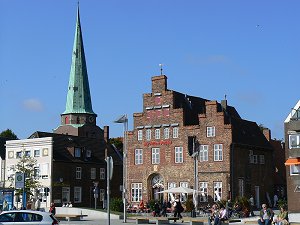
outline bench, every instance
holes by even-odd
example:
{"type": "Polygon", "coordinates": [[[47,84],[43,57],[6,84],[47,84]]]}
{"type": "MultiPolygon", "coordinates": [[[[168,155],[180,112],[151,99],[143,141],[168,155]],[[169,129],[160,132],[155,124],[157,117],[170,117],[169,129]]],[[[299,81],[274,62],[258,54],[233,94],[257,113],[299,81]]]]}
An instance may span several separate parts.
{"type": "Polygon", "coordinates": [[[56,218],[60,220],[60,219],[64,219],[68,221],[74,221],[83,219],[83,217],[87,217],[89,215],[75,214],[57,214],[53,216],[57,217],[56,218]]]}
{"type": "Polygon", "coordinates": [[[149,224],[149,218],[136,218],[136,224],[149,224]]]}
{"type": "Polygon", "coordinates": [[[204,222],[203,221],[191,220],[190,223],[190,225],[204,225],[204,222]]]}
{"type": "Polygon", "coordinates": [[[164,224],[168,224],[170,223],[168,222],[173,220],[175,223],[178,219],[179,220],[181,219],[177,217],[158,217],[160,218],[156,218],[156,225],[164,224]]]}

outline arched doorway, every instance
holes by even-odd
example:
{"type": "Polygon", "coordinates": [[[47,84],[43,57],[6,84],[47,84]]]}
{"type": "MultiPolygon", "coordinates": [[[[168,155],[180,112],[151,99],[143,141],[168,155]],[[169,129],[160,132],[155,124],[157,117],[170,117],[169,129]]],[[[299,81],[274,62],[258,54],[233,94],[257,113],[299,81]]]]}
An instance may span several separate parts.
{"type": "Polygon", "coordinates": [[[164,184],[163,177],[159,174],[154,174],[149,177],[150,185],[151,190],[150,191],[151,195],[150,199],[152,199],[159,202],[163,201],[163,193],[159,193],[159,192],[164,190],[164,184]]]}

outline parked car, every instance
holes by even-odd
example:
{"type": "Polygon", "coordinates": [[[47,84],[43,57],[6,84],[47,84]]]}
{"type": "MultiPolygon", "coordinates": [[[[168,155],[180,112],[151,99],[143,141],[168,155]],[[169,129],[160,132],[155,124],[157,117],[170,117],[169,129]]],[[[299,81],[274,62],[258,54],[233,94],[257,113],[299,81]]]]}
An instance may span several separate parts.
{"type": "Polygon", "coordinates": [[[16,224],[28,225],[32,224],[33,225],[57,225],[60,223],[59,222],[51,213],[47,212],[36,211],[30,210],[13,210],[9,211],[3,211],[0,215],[0,225],[12,225],[10,224],[18,225],[16,224]]]}

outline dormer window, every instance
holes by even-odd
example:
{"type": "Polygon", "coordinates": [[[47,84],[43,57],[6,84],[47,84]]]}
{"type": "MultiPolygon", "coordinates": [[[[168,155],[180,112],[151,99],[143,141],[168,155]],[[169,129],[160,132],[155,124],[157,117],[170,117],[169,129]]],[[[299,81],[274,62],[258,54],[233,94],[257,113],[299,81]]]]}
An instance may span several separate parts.
{"type": "Polygon", "coordinates": [[[81,157],[81,149],[79,148],[75,148],[74,156],[77,158],[81,157]]]}

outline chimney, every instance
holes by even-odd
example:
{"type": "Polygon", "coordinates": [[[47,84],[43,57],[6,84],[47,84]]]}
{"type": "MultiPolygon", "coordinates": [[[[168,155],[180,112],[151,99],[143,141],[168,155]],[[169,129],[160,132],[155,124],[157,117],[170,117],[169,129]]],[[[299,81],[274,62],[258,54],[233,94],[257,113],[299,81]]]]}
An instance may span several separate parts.
{"type": "Polygon", "coordinates": [[[263,128],[263,133],[267,140],[270,141],[271,139],[271,133],[270,129],[266,128],[263,128]]]}
{"type": "Polygon", "coordinates": [[[159,93],[163,92],[167,90],[167,77],[164,75],[159,75],[161,76],[156,76],[152,77],[152,93],[159,93]]]}
{"type": "Polygon", "coordinates": [[[221,105],[224,110],[227,110],[227,100],[221,100],[221,105]]]}
{"type": "Polygon", "coordinates": [[[109,126],[104,126],[104,139],[107,143],[109,140],[109,126]]]}

